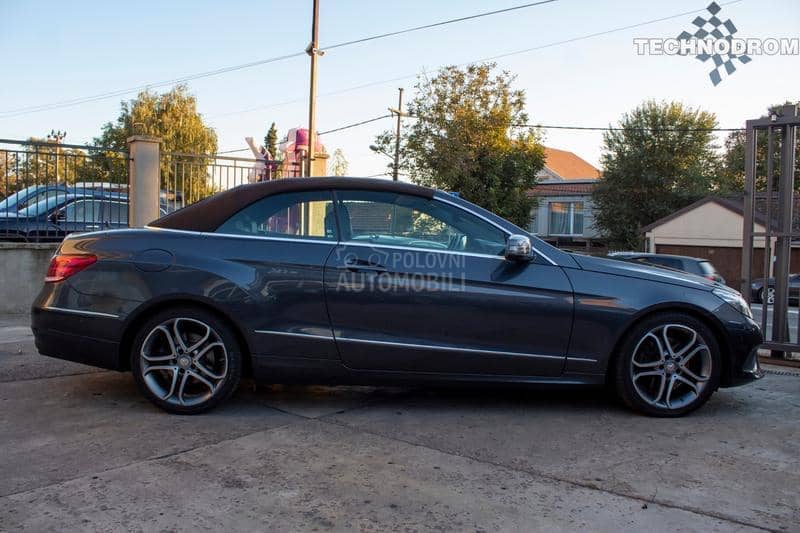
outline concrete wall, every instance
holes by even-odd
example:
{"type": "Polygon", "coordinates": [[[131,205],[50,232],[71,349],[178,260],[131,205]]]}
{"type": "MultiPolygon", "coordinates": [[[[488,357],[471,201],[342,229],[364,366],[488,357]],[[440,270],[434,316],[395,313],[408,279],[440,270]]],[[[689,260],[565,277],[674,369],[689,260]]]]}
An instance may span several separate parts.
{"type": "Polygon", "coordinates": [[[58,246],[57,244],[0,243],[0,298],[0,314],[27,314],[34,299],[40,290],[51,258],[58,246]]]}

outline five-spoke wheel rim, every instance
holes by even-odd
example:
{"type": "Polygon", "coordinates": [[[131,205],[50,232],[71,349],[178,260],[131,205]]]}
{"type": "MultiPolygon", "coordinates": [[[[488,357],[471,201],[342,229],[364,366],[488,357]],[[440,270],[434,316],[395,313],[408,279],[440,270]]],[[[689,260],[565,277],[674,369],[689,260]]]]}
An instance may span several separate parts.
{"type": "Polygon", "coordinates": [[[691,403],[699,397],[709,382],[712,370],[712,359],[710,350],[706,342],[700,334],[690,327],[682,324],[665,324],[652,329],[640,339],[634,350],[629,369],[634,389],[641,399],[651,405],[670,410],[679,409],[691,403]]]}
{"type": "Polygon", "coordinates": [[[140,361],[143,381],[150,391],[160,399],[174,405],[189,406],[200,404],[211,398],[224,383],[228,369],[228,354],[220,335],[209,325],[196,319],[179,317],[168,320],[153,328],[143,342],[140,352],[140,361]]]}

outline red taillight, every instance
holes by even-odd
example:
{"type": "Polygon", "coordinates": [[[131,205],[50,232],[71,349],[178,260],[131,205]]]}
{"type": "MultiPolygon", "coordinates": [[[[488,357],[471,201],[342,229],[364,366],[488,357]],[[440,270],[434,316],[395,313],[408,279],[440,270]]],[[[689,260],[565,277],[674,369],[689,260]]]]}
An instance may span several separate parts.
{"type": "Polygon", "coordinates": [[[51,261],[45,278],[45,282],[56,282],[61,281],[77,273],[91,265],[97,261],[97,257],[93,255],[76,255],[65,254],[54,256],[51,261]]]}

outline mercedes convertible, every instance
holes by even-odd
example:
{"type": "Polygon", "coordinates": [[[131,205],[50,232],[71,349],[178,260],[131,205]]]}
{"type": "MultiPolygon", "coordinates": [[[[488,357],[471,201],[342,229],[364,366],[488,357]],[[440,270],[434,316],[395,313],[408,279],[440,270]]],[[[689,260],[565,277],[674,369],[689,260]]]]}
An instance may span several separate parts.
{"type": "Polygon", "coordinates": [[[66,237],[51,262],[43,288],[32,306],[32,327],[40,354],[131,373],[141,391],[152,402],[170,413],[191,414],[204,412],[229,398],[244,375],[264,383],[387,384],[415,385],[441,383],[549,386],[609,386],[631,408],[652,416],[680,416],[702,406],[717,389],[761,378],[756,350],[763,337],[740,293],[699,276],[602,258],[572,254],[550,246],[515,225],[455,195],[405,183],[357,178],[301,178],[249,184],[225,191],[160,218],[144,228],[94,232],[66,237]]]}

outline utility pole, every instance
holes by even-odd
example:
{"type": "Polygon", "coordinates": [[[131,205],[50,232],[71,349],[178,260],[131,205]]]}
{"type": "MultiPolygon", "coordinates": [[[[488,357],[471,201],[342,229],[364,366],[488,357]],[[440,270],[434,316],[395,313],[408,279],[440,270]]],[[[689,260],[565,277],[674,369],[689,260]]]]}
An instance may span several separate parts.
{"type": "Polygon", "coordinates": [[[313,0],[312,33],[311,42],[306,51],[311,56],[310,73],[310,89],[309,112],[308,151],[308,155],[306,163],[306,177],[311,176],[312,163],[315,157],[316,105],[316,100],[317,86],[316,82],[317,68],[317,58],[323,54],[318,49],[319,0],[313,0]]]}
{"type": "Polygon", "coordinates": [[[396,130],[395,149],[393,171],[393,181],[398,181],[399,179],[400,142],[401,126],[401,118],[406,114],[402,112],[403,88],[398,88],[399,93],[397,109],[389,108],[389,111],[397,116],[396,130]]]}

